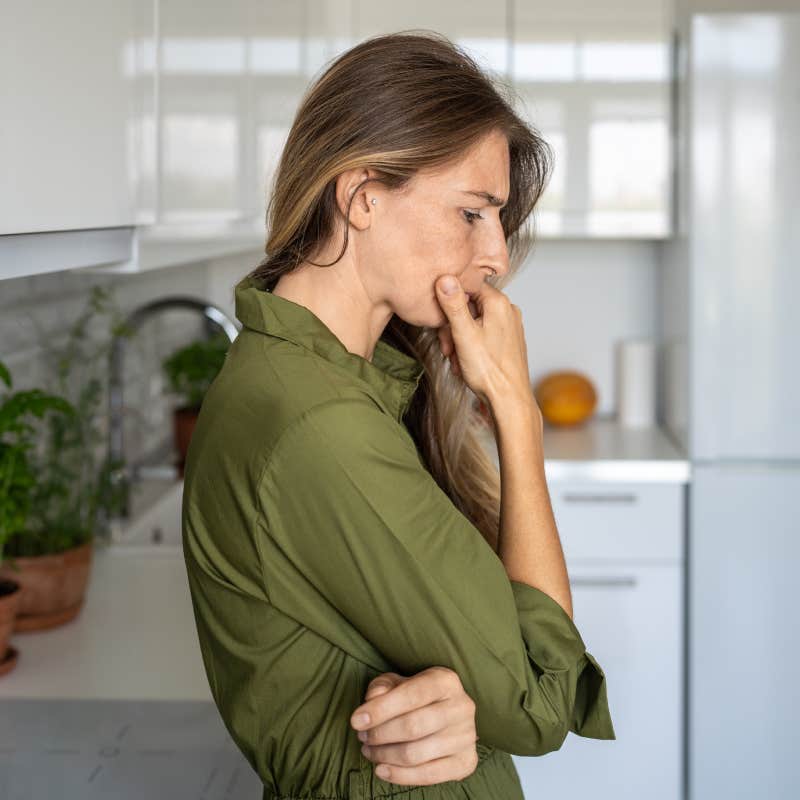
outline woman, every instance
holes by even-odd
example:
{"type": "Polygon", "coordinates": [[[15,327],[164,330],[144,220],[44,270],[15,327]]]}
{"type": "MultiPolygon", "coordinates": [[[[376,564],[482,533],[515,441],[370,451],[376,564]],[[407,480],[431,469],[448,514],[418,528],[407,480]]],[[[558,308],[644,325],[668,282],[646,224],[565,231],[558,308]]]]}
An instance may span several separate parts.
{"type": "Polygon", "coordinates": [[[523,226],[547,182],[550,151],[470,58],[441,35],[424,32],[387,35],[362,42],[335,61],[304,96],[282,154],[270,203],[267,257],[236,286],[236,314],[244,326],[205,398],[186,461],[183,514],[184,550],[202,655],[214,698],[231,735],[263,780],[265,800],[300,798],[523,798],[511,754],[538,755],[558,749],[568,733],[613,740],[604,675],[573,624],[568,577],[545,486],[541,415],[532,395],[520,312],[497,287],[524,258],[523,226]],[[475,395],[491,410],[503,482],[480,441],[475,395]]]}

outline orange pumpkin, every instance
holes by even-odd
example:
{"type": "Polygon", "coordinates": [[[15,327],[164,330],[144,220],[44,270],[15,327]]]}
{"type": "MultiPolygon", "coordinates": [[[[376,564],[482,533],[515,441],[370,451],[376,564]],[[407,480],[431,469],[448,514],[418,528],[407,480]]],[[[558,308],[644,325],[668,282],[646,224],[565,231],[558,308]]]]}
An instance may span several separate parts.
{"type": "Polygon", "coordinates": [[[592,383],[587,376],[577,372],[564,370],[549,373],[538,380],[534,387],[534,395],[544,419],[553,425],[560,426],[577,425],[591,416],[597,404],[597,393],[592,383]]]}

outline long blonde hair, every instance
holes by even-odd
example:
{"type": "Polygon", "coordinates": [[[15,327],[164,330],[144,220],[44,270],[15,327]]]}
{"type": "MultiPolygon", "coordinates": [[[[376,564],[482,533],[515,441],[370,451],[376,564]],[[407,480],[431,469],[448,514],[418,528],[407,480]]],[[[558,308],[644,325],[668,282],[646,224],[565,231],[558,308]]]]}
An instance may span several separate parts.
{"type": "MultiPolygon", "coordinates": [[[[533,243],[533,210],[551,175],[552,151],[536,129],[524,122],[513,110],[513,89],[484,73],[475,60],[442,34],[424,29],[369,37],[338,57],[304,93],[283,150],[267,204],[266,256],[251,273],[271,291],[281,276],[305,261],[333,235],[339,209],[334,195],[337,176],[353,168],[373,168],[386,188],[400,189],[421,169],[452,163],[487,133],[500,129],[508,139],[510,159],[510,194],[500,214],[509,253],[509,271],[505,277],[489,279],[497,289],[506,284],[524,261],[533,243]]],[[[500,474],[478,438],[481,421],[476,409],[476,398],[460,377],[451,373],[439,348],[436,329],[412,326],[394,314],[380,338],[424,363],[425,370],[404,421],[434,479],[451,500],[473,523],[496,552],[500,513],[500,474]]],[[[336,263],[346,251],[349,227],[346,223],[344,241],[336,263]]]]}

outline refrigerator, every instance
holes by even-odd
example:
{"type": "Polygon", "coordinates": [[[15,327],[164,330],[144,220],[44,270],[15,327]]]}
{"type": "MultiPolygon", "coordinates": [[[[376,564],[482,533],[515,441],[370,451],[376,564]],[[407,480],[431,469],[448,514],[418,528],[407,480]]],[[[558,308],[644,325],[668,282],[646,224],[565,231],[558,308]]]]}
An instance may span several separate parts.
{"type": "Polygon", "coordinates": [[[664,320],[672,335],[668,360],[677,371],[668,378],[672,387],[684,387],[665,410],[670,427],[685,443],[692,471],[687,517],[686,794],[689,800],[748,798],[779,800],[800,797],[800,754],[797,749],[800,720],[800,13],[702,13],[687,17],[680,65],[682,176],[680,236],[669,245],[664,278],[664,320]]]}

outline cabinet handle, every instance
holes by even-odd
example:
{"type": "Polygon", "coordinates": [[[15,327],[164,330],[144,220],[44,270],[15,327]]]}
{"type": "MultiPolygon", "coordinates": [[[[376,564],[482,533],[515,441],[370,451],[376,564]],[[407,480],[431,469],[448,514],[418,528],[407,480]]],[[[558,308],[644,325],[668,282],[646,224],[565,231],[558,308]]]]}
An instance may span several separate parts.
{"type": "Polygon", "coordinates": [[[570,586],[589,587],[635,587],[638,582],[636,576],[602,576],[598,577],[590,576],[584,576],[574,577],[570,576],[570,586]]]}
{"type": "Polygon", "coordinates": [[[565,502],[572,503],[616,503],[633,504],[637,502],[637,495],[633,493],[608,493],[602,494],[580,493],[565,493],[561,496],[565,502]]]}

